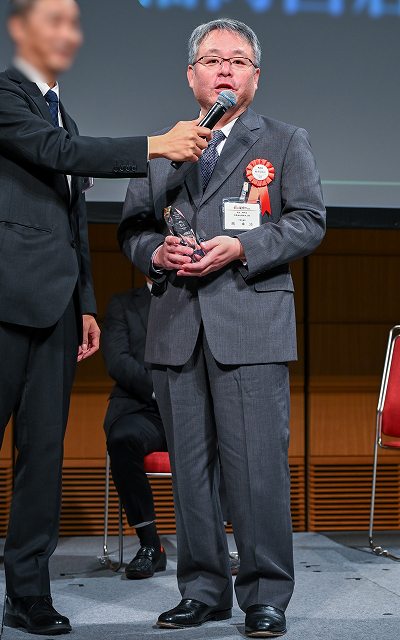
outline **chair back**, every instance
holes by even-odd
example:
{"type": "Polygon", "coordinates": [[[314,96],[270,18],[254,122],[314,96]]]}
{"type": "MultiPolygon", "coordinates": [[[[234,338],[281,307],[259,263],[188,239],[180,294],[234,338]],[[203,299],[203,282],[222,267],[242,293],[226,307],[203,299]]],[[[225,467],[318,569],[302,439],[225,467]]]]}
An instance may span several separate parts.
{"type": "Polygon", "coordinates": [[[381,415],[382,433],[387,436],[400,438],[400,326],[395,328],[399,330],[398,336],[392,333],[389,342],[384,374],[383,379],[383,386],[386,382],[386,389],[381,390],[381,415]]]}

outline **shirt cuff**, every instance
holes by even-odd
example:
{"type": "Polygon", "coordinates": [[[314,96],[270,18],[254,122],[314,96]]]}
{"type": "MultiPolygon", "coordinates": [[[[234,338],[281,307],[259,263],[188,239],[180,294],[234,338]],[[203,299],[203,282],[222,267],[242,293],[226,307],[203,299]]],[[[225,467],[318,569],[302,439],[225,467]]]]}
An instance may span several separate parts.
{"type": "Polygon", "coordinates": [[[151,267],[154,272],[161,275],[162,274],[164,274],[164,269],[162,269],[155,267],[154,263],[154,259],[156,255],[162,246],[162,244],[160,244],[154,251],[151,257],[151,267]]]}

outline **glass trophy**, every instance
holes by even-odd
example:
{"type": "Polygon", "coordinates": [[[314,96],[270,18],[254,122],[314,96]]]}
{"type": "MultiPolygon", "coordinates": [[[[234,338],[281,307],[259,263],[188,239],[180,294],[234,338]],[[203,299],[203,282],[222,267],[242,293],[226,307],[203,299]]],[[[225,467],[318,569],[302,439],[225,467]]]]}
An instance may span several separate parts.
{"type": "Polygon", "coordinates": [[[181,239],[181,244],[187,246],[191,247],[194,251],[192,258],[192,262],[196,262],[200,258],[205,256],[205,251],[201,248],[200,243],[204,239],[200,239],[195,231],[191,227],[187,220],[180,210],[172,206],[164,208],[164,218],[169,230],[171,234],[181,239]]]}

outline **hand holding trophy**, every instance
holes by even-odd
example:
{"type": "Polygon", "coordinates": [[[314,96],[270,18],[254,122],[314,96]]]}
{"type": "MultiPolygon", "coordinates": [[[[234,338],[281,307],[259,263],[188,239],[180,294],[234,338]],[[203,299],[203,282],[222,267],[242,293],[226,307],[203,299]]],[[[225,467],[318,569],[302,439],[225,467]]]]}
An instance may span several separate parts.
{"type": "Polygon", "coordinates": [[[200,244],[205,239],[200,239],[195,231],[191,227],[189,223],[181,211],[173,206],[170,206],[164,209],[164,218],[170,232],[174,236],[180,239],[180,244],[189,247],[194,250],[191,259],[192,262],[196,262],[206,255],[200,244]]]}

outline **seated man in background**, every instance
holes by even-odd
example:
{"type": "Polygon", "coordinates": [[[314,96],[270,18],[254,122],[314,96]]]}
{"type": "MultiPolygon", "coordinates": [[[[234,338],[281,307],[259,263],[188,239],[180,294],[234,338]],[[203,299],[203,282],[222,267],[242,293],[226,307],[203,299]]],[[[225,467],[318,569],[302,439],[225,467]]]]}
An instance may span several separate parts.
{"type": "Polygon", "coordinates": [[[110,456],[113,479],[124,508],[129,525],[135,527],[141,546],[136,555],[126,568],[126,576],[130,579],[150,578],[156,572],[166,570],[167,558],[157,532],[152,490],[144,469],[144,457],[151,452],[167,450],[163,427],[154,395],[151,374],[145,367],[144,358],[148,314],[151,300],[151,281],[144,286],[116,295],[111,299],[104,322],[102,337],[102,349],[109,375],[116,381],[111,394],[104,425],[107,439],[107,448],[110,456]]]}
{"type": "MultiPolygon", "coordinates": [[[[126,576],[130,579],[150,578],[155,572],[166,570],[167,558],[156,529],[154,505],[151,486],[144,469],[144,457],[154,451],[167,451],[166,438],[154,393],[151,375],[144,362],[144,351],[146,339],[148,315],[151,301],[151,280],[147,279],[145,286],[113,296],[107,310],[102,331],[102,348],[108,372],[116,383],[112,391],[104,424],[114,483],[124,508],[130,526],[135,527],[141,546],[136,555],[126,568],[126,576]]],[[[221,476],[220,497],[225,520],[229,520],[225,486],[221,476]]],[[[230,556],[231,575],[237,575],[239,565],[238,553],[232,552],[230,556]]]]}

